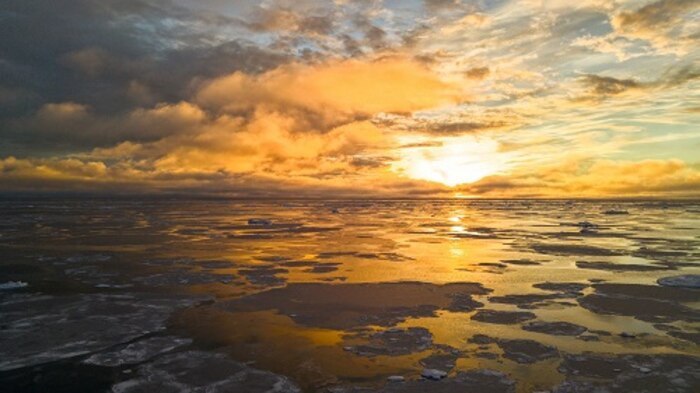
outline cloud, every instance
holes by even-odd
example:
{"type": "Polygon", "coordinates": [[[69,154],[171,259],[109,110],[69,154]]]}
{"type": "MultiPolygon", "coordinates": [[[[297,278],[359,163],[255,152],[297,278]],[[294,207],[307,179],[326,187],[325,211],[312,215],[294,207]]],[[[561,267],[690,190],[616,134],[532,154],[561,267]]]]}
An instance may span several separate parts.
{"type": "Polygon", "coordinates": [[[603,36],[591,36],[589,33],[588,35],[577,37],[572,43],[573,46],[586,48],[592,51],[600,53],[610,54],[616,57],[618,61],[623,61],[649,54],[648,50],[637,48],[632,41],[627,38],[610,34],[603,36]]]}
{"type": "MultiPolygon", "coordinates": [[[[94,181],[101,186],[125,183],[168,189],[184,184],[193,187],[197,184],[209,191],[224,178],[231,178],[229,186],[216,188],[229,191],[242,180],[268,185],[277,182],[280,188],[309,186],[320,187],[371,187],[379,178],[389,189],[410,181],[391,175],[389,164],[393,158],[387,155],[394,143],[385,131],[366,119],[385,112],[408,113],[452,102],[457,92],[453,86],[443,81],[423,65],[407,59],[392,57],[378,60],[335,60],[317,64],[289,64],[261,74],[248,74],[240,72],[202,82],[194,88],[192,100],[172,104],[162,103],[149,108],[137,108],[119,115],[106,116],[83,104],[67,102],[45,104],[35,113],[18,121],[14,128],[33,134],[33,138],[49,145],[66,142],[75,146],[94,147],[91,151],[69,154],[66,158],[40,159],[13,159],[5,164],[4,180],[22,177],[38,181],[42,179],[55,186],[94,181]],[[86,171],[100,167],[100,173],[86,171]]],[[[87,65],[95,69],[91,58],[87,65]]]]}
{"type": "Polygon", "coordinates": [[[413,2],[290,0],[224,2],[218,1],[9,0],[2,15],[4,52],[0,61],[0,186],[4,189],[218,192],[234,195],[336,195],[449,196],[454,191],[432,180],[441,177],[450,184],[484,178],[461,188],[464,195],[610,195],[644,193],[673,196],[694,193],[693,145],[678,142],[695,131],[698,70],[693,44],[697,42],[697,6],[682,0],[608,2],[603,0],[502,2],[431,0],[413,2]],[[648,140],[664,143],[649,162],[648,140]],[[480,174],[455,176],[445,172],[451,167],[480,174]],[[62,10],[60,17],[46,11],[59,6],[62,10]],[[603,179],[605,171],[620,179],[603,179]],[[633,172],[650,180],[634,180],[633,172]]]}
{"type": "Polygon", "coordinates": [[[624,161],[599,160],[581,162],[573,161],[542,167],[530,172],[518,172],[508,175],[498,175],[485,178],[475,183],[458,188],[462,192],[484,196],[515,197],[525,197],[529,196],[544,197],[561,196],[584,197],[651,197],[666,196],[687,197],[697,195],[700,190],[700,172],[678,159],[658,160],[624,161]]]}
{"type": "Polygon", "coordinates": [[[66,53],[63,57],[61,61],[69,67],[73,68],[89,77],[95,77],[102,73],[109,64],[114,62],[116,59],[112,59],[108,52],[98,47],[91,47],[73,51],[66,53]]]}
{"type": "Polygon", "coordinates": [[[689,51],[689,45],[695,45],[697,38],[683,28],[686,20],[692,20],[693,15],[698,16],[696,11],[700,10],[700,4],[694,0],[660,0],[641,7],[635,10],[621,12],[614,16],[611,22],[617,34],[623,36],[645,40],[649,42],[659,50],[680,54],[689,51]]]}
{"type": "Polygon", "coordinates": [[[474,13],[470,13],[440,28],[440,32],[447,35],[462,34],[466,31],[488,27],[492,22],[492,18],[481,13],[475,12],[474,13]]]}
{"type": "Polygon", "coordinates": [[[196,96],[196,102],[203,106],[220,112],[233,113],[245,112],[262,105],[281,111],[300,110],[319,115],[328,123],[335,124],[339,121],[360,116],[371,116],[381,112],[404,113],[430,108],[454,102],[458,92],[454,87],[443,81],[419,63],[403,59],[390,58],[372,61],[346,60],[314,65],[290,64],[260,75],[253,76],[239,72],[207,82],[196,96]]]}
{"type": "Polygon", "coordinates": [[[438,11],[447,9],[448,10],[460,7],[462,2],[459,0],[424,0],[425,6],[428,9],[434,11],[438,11]]]}
{"type": "MultiPolygon", "coordinates": [[[[113,114],[166,101],[170,103],[186,100],[190,93],[189,87],[195,79],[207,79],[237,71],[262,72],[288,61],[291,55],[260,46],[235,33],[236,19],[223,13],[215,13],[186,2],[133,0],[129,1],[61,0],[53,1],[45,0],[33,1],[9,0],[3,4],[2,22],[3,30],[3,54],[0,63],[0,91],[22,92],[24,99],[14,98],[14,105],[3,105],[0,109],[0,133],[5,139],[6,122],[31,114],[47,103],[72,102],[88,105],[96,112],[113,114]],[[61,7],[60,17],[48,10],[61,7]]],[[[29,145],[33,143],[13,133],[13,145],[29,145]]],[[[4,150],[1,154],[13,153],[4,150]]]]}
{"type": "Polygon", "coordinates": [[[296,119],[292,116],[259,110],[250,121],[243,123],[236,119],[223,116],[213,121],[196,134],[187,134],[164,139],[153,144],[143,146],[143,151],[146,155],[158,157],[153,162],[153,166],[159,170],[171,172],[181,171],[202,172],[224,171],[228,173],[263,173],[284,175],[290,173],[300,177],[334,170],[347,169],[348,163],[365,151],[385,146],[382,133],[367,122],[356,122],[332,129],[324,134],[294,131],[296,119]]]}
{"type": "Polygon", "coordinates": [[[662,74],[656,84],[666,87],[676,87],[700,78],[700,64],[694,63],[692,64],[681,64],[671,67],[662,74]]]}
{"type": "Polygon", "coordinates": [[[21,137],[34,141],[35,148],[55,148],[59,145],[67,149],[102,147],[125,141],[140,142],[154,141],[167,136],[193,131],[203,124],[207,116],[201,109],[194,105],[186,102],[174,104],[160,104],[148,109],[139,108],[119,116],[106,116],[95,113],[86,105],[70,102],[45,104],[33,115],[15,121],[9,126],[18,133],[22,133],[21,137]]]}
{"type": "Polygon", "coordinates": [[[589,74],[581,77],[581,82],[590,90],[588,91],[594,95],[601,96],[607,96],[620,94],[633,89],[637,89],[642,86],[638,81],[631,79],[618,79],[610,77],[589,74]]]}
{"type": "Polygon", "coordinates": [[[645,93],[650,94],[660,91],[665,91],[673,89],[700,78],[700,69],[694,64],[679,64],[670,67],[662,72],[655,80],[644,82],[631,78],[618,79],[613,77],[590,74],[583,75],[578,78],[579,83],[585,88],[585,92],[575,98],[575,101],[600,101],[613,96],[645,93]]]}
{"type": "Polygon", "coordinates": [[[422,114],[404,115],[400,114],[383,114],[372,119],[374,124],[398,133],[413,133],[437,136],[452,136],[485,132],[503,131],[516,128],[523,124],[524,119],[509,110],[489,109],[485,110],[459,107],[448,110],[437,110],[422,114]]]}
{"type": "Polygon", "coordinates": [[[473,79],[481,80],[485,78],[490,74],[490,70],[489,67],[476,67],[468,69],[465,73],[465,74],[468,78],[473,79]]]}
{"type": "Polygon", "coordinates": [[[266,31],[276,32],[299,33],[307,35],[323,35],[331,33],[333,28],[334,22],[331,16],[327,15],[305,15],[295,10],[288,8],[280,8],[276,7],[266,8],[259,7],[253,14],[251,22],[244,22],[245,25],[252,30],[257,32],[266,31]]]}
{"type": "MultiPolygon", "coordinates": [[[[90,158],[35,158],[19,159],[12,157],[0,159],[0,186],[6,191],[63,191],[118,194],[125,193],[158,192],[193,195],[219,194],[229,196],[257,197],[261,196],[278,197],[293,195],[297,197],[321,197],[331,195],[338,197],[361,197],[376,196],[405,197],[415,195],[447,196],[450,191],[444,186],[390,175],[387,163],[388,157],[359,155],[346,157],[335,155],[313,157],[320,152],[308,148],[311,139],[296,141],[297,145],[283,151],[282,157],[263,150],[249,150],[247,154],[240,155],[241,160],[233,160],[221,151],[187,146],[185,150],[169,149],[168,155],[154,163],[139,159],[125,160],[123,154],[129,154],[146,147],[121,144],[111,152],[101,151],[107,156],[119,155],[122,159],[115,162],[113,158],[98,159],[98,151],[90,158]],[[218,162],[223,167],[213,170],[218,162]],[[253,160],[246,166],[245,159],[253,160]],[[206,157],[214,154],[213,160],[206,157]]],[[[342,131],[316,144],[328,155],[346,143],[339,143],[331,138],[342,136],[342,131]]],[[[254,146],[289,143],[293,140],[267,139],[254,146]]],[[[367,135],[357,135],[364,139],[367,135]]]]}
{"type": "Polygon", "coordinates": [[[376,50],[380,50],[388,46],[386,40],[387,36],[387,32],[373,24],[371,20],[366,15],[358,14],[353,21],[354,25],[361,31],[363,32],[366,43],[372,48],[376,50]]]}

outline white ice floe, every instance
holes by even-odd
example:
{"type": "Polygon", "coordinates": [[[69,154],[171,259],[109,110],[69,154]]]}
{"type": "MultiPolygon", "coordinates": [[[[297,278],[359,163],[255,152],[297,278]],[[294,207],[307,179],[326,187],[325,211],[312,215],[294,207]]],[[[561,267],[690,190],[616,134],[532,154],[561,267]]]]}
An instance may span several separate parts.
{"type": "Polygon", "coordinates": [[[435,369],[429,369],[425,368],[421,373],[421,376],[426,379],[433,380],[439,380],[444,378],[447,377],[447,373],[443,371],[435,369]]]}
{"type": "Polygon", "coordinates": [[[5,290],[16,289],[26,287],[28,286],[28,283],[21,281],[9,281],[4,283],[0,283],[0,290],[5,290]]]}

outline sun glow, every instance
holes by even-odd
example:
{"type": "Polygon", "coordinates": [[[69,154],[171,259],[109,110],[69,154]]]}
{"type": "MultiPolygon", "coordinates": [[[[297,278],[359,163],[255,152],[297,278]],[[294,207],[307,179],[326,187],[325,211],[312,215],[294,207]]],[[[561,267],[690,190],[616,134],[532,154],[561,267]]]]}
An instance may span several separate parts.
{"type": "Polygon", "coordinates": [[[435,139],[431,139],[431,143],[427,143],[423,138],[417,140],[416,138],[402,139],[401,159],[393,165],[393,169],[411,178],[425,180],[441,183],[451,187],[461,184],[475,182],[487,176],[495,174],[506,168],[506,158],[504,154],[498,152],[498,144],[495,140],[477,138],[473,136],[465,136],[440,138],[439,143],[435,143],[435,139]]]}

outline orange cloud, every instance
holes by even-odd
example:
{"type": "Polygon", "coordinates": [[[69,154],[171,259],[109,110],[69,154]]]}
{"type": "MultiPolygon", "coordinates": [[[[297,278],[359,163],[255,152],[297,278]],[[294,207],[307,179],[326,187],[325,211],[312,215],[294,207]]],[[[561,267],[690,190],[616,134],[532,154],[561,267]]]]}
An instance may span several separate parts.
{"type": "MultiPolygon", "coordinates": [[[[106,117],[84,105],[70,102],[47,104],[19,127],[41,135],[49,142],[73,138],[79,141],[93,138],[89,152],[50,158],[5,159],[0,162],[0,184],[9,190],[15,187],[68,189],[130,185],[138,189],[172,190],[193,189],[228,193],[278,195],[305,192],[315,195],[330,193],[345,196],[450,196],[457,192],[468,195],[509,197],[526,196],[684,196],[700,193],[700,173],[679,160],[654,160],[634,162],[595,160],[589,152],[566,151],[569,162],[549,165],[564,159],[551,133],[507,138],[527,117],[515,111],[464,105],[440,108],[460,101],[460,88],[442,79],[422,63],[399,57],[389,57],[377,60],[334,60],[319,64],[291,64],[257,75],[238,72],[195,85],[190,100],[163,104],[106,117]],[[526,157],[546,157],[533,163],[518,156],[520,148],[531,145],[543,147],[526,157]],[[415,135],[422,130],[419,140],[401,140],[402,136],[415,135]],[[474,182],[451,189],[442,184],[457,185],[463,182],[474,182]]],[[[587,74],[578,80],[584,98],[626,97],[662,84],[587,74]]],[[[531,112],[530,118],[544,119],[552,107],[562,108],[570,102],[562,96],[546,101],[527,97],[521,107],[531,112]]],[[[489,75],[490,67],[472,68],[465,76],[480,80],[489,75]]],[[[690,71],[678,74],[687,79],[696,77],[690,71]]],[[[578,145],[591,146],[600,141],[595,139],[578,145]]],[[[597,134],[580,133],[578,139],[597,134]]]]}
{"type": "Polygon", "coordinates": [[[261,75],[253,76],[239,72],[207,82],[196,96],[196,101],[205,107],[234,113],[262,106],[284,111],[294,108],[318,113],[330,118],[341,115],[348,116],[369,116],[382,112],[411,112],[454,102],[458,94],[455,88],[439,79],[436,75],[419,63],[404,59],[393,58],[373,61],[360,61],[356,60],[334,61],[319,65],[287,65],[261,75]]]}
{"type": "Polygon", "coordinates": [[[455,90],[421,65],[412,61],[395,58],[375,61],[337,61],[315,66],[289,65],[258,76],[237,73],[204,83],[191,103],[161,104],[149,109],[137,109],[121,116],[104,119],[85,106],[71,103],[48,104],[33,117],[26,119],[26,124],[45,135],[49,132],[75,136],[110,136],[113,146],[95,148],[91,152],[74,155],[68,159],[87,166],[101,165],[104,172],[93,176],[84,175],[77,168],[67,167],[61,158],[23,160],[20,168],[6,171],[4,178],[44,179],[53,181],[140,182],[148,185],[165,179],[177,185],[185,179],[215,178],[222,185],[221,177],[266,179],[265,185],[274,179],[282,184],[310,184],[323,187],[362,187],[379,188],[411,182],[393,175],[389,166],[393,138],[388,131],[365,119],[384,112],[406,112],[433,107],[454,99],[455,90]]]}
{"type": "Polygon", "coordinates": [[[620,161],[606,160],[599,160],[589,163],[572,161],[527,171],[521,170],[508,175],[492,176],[475,183],[461,187],[458,191],[474,195],[508,197],[616,197],[694,196],[700,192],[700,172],[677,159],[663,160],[620,161]]]}
{"type": "Polygon", "coordinates": [[[387,143],[382,132],[368,121],[350,123],[333,129],[325,133],[294,131],[297,120],[293,116],[261,109],[257,111],[250,120],[246,122],[224,115],[208,124],[197,134],[186,134],[164,139],[156,143],[143,147],[150,154],[155,148],[163,154],[153,163],[157,169],[168,171],[217,171],[222,170],[232,173],[248,172],[263,173],[283,173],[294,176],[317,173],[344,168],[354,155],[369,150],[386,147],[387,143]]]}

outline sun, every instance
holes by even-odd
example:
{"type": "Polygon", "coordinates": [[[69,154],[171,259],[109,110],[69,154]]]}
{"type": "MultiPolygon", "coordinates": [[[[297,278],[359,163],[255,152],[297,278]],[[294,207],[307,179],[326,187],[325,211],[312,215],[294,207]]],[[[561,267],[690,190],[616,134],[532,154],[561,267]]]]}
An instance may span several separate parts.
{"type": "Polygon", "coordinates": [[[401,144],[400,158],[393,166],[393,170],[411,178],[436,182],[452,187],[462,184],[475,182],[487,176],[495,174],[505,168],[505,156],[498,152],[498,143],[490,139],[482,139],[472,136],[460,136],[458,137],[442,137],[437,140],[433,138],[428,142],[424,140],[416,141],[413,137],[411,142],[401,144]]]}

